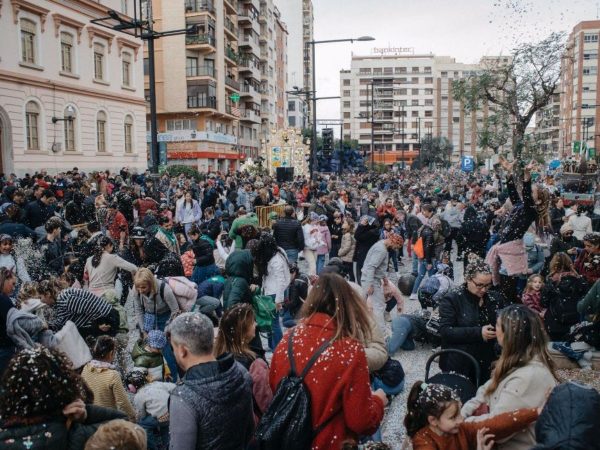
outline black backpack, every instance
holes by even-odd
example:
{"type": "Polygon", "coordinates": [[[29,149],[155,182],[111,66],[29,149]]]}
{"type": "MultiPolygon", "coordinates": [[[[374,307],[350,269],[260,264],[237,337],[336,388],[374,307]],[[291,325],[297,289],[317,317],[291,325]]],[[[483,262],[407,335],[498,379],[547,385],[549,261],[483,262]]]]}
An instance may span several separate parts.
{"type": "Polygon", "coordinates": [[[441,226],[440,233],[444,238],[448,238],[451,234],[452,233],[452,229],[448,221],[444,219],[440,219],[441,221],[441,226]]]}
{"type": "Polygon", "coordinates": [[[274,394],[272,402],[261,418],[254,433],[260,450],[306,450],[311,448],[312,441],[331,419],[326,421],[315,429],[312,427],[311,406],[310,394],[303,380],[320,355],[331,345],[331,341],[327,341],[320,346],[307,363],[302,372],[298,376],[293,355],[293,343],[294,329],[288,337],[288,356],[290,363],[290,373],[280,381],[274,394]]]}

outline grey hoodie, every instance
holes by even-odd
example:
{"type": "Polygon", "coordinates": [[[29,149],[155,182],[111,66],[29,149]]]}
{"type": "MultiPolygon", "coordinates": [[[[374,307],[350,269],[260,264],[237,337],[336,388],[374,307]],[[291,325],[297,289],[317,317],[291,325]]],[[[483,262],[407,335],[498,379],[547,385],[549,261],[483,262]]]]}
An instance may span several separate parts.
{"type": "Polygon", "coordinates": [[[38,343],[49,348],[54,348],[57,344],[52,331],[48,330],[42,320],[37,316],[12,307],[8,313],[6,326],[7,330],[7,334],[14,343],[20,349],[31,349],[38,343]]]}

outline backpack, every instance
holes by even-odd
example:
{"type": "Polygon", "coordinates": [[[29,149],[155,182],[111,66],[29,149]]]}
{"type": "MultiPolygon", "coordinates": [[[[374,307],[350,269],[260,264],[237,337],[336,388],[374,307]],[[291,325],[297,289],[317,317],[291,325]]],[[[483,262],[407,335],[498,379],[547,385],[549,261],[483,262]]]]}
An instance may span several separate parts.
{"type": "Polygon", "coordinates": [[[441,223],[441,227],[439,231],[441,235],[445,238],[447,238],[451,235],[452,229],[448,221],[444,219],[440,219],[441,223]]]}
{"type": "Polygon", "coordinates": [[[290,373],[280,381],[275,392],[271,403],[259,421],[255,433],[255,437],[260,450],[309,450],[314,439],[330,421],[335,415],[316,428],[312,428],[311,405],[310,394],[303,381],[307,374],[321,354],[331,345],[331,341],[324,342],[316,351],[307,363],[302,371],[298,376],[293,355],[293,337],[296,329],[292,329],[288,339],[288,358],[290,362],[290,373]]]}
{"type": "Polygon", "coordinates": [[[172,290],[181,311],[186,312],[190,311],[195,304],[197,297],[197,284],[184,277],[167,277],[161,280],[160,291],[160,295],[164,300],[164,288],[167,283],[172,290]]]}
{"type": "Polygon", "coordinates": [[[196,260],[193,250],[189,250],[181,255],[181,261],[184,271],[184,275],[187,277],[191,277],[192,275],[196,260]]]}

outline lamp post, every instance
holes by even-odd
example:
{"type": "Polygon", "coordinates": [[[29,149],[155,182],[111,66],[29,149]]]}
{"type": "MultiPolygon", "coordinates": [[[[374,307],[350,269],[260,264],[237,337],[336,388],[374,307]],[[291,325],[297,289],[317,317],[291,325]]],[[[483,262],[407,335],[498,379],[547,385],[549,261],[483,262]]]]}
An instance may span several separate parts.
{"type": "Polygon", "coordinates": [[[359,41],[359,42],[376,40],[374,37],[368,36],[362,36],[358,38],[334,39],[331,40],[309,41],[305,44],[311,46],[312,78],[312,93],[313,91],[312,100],[312,134],[313,139],[311,153],[310,172],[309,170],[311,181],[312,179],[316,168],[317,148],[317,132],[316,125],[317,127],[316,116],[316,86],[315,53],[315,45],[320,44],[334,43],[359,41]]]}
{"type": "Polygon", "coordinates": [[[151,172],[158,175],[159,158],[156,97],[155,86],[155,62],[154,41],[162,37],[186,34],[185,35],[196,34],[198,30],[198,25],[190,25],[185,28],[158,32],[153,29],[153,23],[151,2],[143,0],[134,0],[134,17],[131,18],[114,10],[107,10],[107,17],[90,20],[91,23],[141,39],[148,42],[148,62],[150,118],[150,136],[151,140],[150,153],[152,160],[151,172]],[[144,19],[144,7],[146,10],[144,19]]]}

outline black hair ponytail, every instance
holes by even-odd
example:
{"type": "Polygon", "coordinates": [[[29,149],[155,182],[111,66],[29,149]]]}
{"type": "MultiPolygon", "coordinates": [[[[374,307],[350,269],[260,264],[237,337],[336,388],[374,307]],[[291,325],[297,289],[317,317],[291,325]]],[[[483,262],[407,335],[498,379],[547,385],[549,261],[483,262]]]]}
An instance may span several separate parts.
{"type": "Polygon", "coordinates": [[[98,360],[102,360],[106,358],[111,352],[115,350],[116,346],[115,339],[107,335],[102,335],[97,338],[92,350],[92,355],[94,359],[98,360]]]}
{"type": "Polygon", "coordinates": [[[103,254],[107,246],[111,244],[112,240],[106,236],[102,236],[97,240],[93,255],[91,263],[92,263],[92,267],[97,268],[99,265],[103,254]]]}
{"type": "Polygon", "coordinates": [[[450,405],[455,402],[460,406],[460,400],[455,392],[450,388],[446,386],[438,384],[429,384],[422,381],[418,381],[413,384],[407,400],[407,412],[404,422],[408,436],[412,438],[421,429],[428,425],[428,417],[432,416],[439,418],[450,405]]]}

